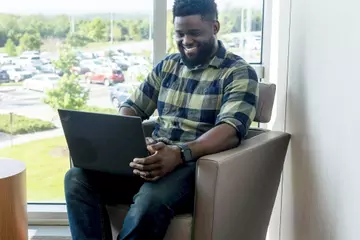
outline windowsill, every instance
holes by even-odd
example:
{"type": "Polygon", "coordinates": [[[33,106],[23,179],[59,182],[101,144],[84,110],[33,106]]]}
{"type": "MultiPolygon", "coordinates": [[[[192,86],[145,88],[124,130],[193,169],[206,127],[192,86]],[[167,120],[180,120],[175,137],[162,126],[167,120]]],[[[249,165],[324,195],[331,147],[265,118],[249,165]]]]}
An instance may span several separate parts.
{"type": "Polygon", "coordinates": [[[68,226],[29,226],[28,231],[29,240],[30,239],[34,239],[34,240],[38,237],[40,237],[43,239],[49,239],[47,240],[55,239],[59,239],[59,238],[68,240],[67,239],[71,240],[71,235],[70,230],[68,226]]]}
{"type": "Polygon", "coordinates": [[[48,225],[61,226],[68,225],[67,211],[66,206],[65,204],[28,204],[27,208],[28,214],[28,224],[31,225],[48,225]]]}

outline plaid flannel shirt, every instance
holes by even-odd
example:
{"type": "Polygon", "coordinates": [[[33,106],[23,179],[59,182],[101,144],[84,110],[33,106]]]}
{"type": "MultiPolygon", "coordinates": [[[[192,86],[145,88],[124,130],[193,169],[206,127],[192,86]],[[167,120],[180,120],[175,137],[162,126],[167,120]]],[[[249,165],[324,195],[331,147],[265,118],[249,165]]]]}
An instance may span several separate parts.
{"type": "Polygon", "coordinates": [[[255,70],[240,57],[226,50],[220,40],[219,47],[215,56],[206,64],[190,69],[184,65],[179,54],[173,54],[168,56],[157,65],[140,86],[120,107],[130,107],[144,120],[149,118],[157,108],[159,115],[152,135],[154,139],[160,139],[169,143],[184,143],[194,140],[212,128],[222,123],[228,123],[236,129],[240,140],[244,138],[255,116],[259,93],[258,78],[255,70]]]}

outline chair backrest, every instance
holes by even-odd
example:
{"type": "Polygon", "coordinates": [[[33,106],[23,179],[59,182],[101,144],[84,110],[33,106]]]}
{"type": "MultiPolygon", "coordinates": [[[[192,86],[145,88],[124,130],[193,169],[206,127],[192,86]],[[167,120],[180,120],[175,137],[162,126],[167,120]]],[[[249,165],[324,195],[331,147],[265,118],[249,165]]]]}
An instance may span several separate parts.
{"type": "MultiPolygon", "coordinates": [[[[257,111],[254,120],[256,122],[264,123],[268,123],[271,119],[273,106],[274,102],[276,89],[276,85],[275,84],[265,83],[259,83],[259,95],[257,111]]],[[[152,121],[144,121],[143,124],[144,131],[146,136],[151,136],[152,130],[153,132],[154,122],[152,121]]]]}
{"type": "Polygon", "coordinates": [[[274,101],[276,89],[276,85],[275,84],[265,83],[259,83],[259,94],[258,105],[256,115],[254,119],[255,122],[266,123],[268,123],[271,119],[272,112],[274,101]]]}

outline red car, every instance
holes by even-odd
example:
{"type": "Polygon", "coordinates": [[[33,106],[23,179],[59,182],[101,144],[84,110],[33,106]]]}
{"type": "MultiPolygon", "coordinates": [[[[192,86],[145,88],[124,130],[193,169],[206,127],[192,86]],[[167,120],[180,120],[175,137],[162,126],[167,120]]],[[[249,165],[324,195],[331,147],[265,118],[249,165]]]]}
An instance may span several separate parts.
{"type": "Polygon", "coordinates": [[[97,68],[92,71],[85,74],[85,78],[88,84],[89,83],[101,83],[107,86],[118,83],[121,83],[125,81],[124,75],[121,70],[114,70],[110,68],[97,68]]]}

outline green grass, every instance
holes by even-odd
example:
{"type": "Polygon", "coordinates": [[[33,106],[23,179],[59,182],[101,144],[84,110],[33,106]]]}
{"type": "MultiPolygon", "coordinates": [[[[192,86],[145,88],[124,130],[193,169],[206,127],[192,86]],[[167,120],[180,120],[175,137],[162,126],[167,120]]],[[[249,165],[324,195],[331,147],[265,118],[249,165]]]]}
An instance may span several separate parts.
{"type": "Polygon", "coordinates": [[[103,108],[92,106],[87,106],[83,108],[82,111],[93,112],[98,113],[115,114],[119,114],[118,110],[114,108],[115,109],[111,108],[103,108]]]}
{"type": "Polygon", "coordinates": [[[53,123],[37,119],[33,119],[18,115],[14,114],[13,113],[12,121],[12,125],[11,123],[11,119],[10,114],[0,114],[0,132],[2,132],[15,135],[18,134],[22,134],[31,133],[48,130],[56,128],[56,127],[53,123]]]}
{"type": "Polygon", "coordinates": [[[257,122],[255,122],[253,121],[250,127],[254,128],[258,128],[259,127],[259,123],[257,122]]]}
{"type": "Polygon", "coordinates": [[[7,83],[0,83],[0,87],[5,86],[21,86],[24,84],[21,82],[9,82],[7,83]]]}
{"type": "Polygon", "coordinates": [[[64,136],[59,137],[34,141],[28,143],[0,149],[0,157],[3,157],[15,159],[22,161],[26,164],[27,186],[27,197],[29,202],[53,202],[64,201],[63,184],[64,175],[70,166],[68,153],[67,152],[67,146],[64,136]]]}

